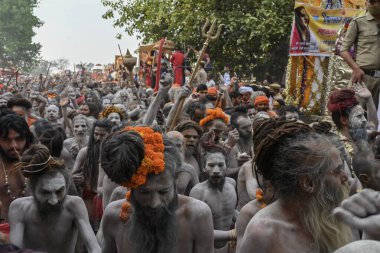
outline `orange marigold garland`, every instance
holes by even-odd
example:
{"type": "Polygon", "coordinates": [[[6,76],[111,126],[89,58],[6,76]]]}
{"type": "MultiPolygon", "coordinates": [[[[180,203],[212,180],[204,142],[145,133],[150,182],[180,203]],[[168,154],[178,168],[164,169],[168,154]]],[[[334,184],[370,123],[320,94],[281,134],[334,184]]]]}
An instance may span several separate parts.
{"type": "Polygon", "coordinates": [[[208,115],[200,121],[199,125],[202,126],[211,121],[215,119],[221,119],[227,124],[229,123],[229,119],[227,115],[225,114],[221,108],[217,108],[213,109],[207,109],[206,114],[208,115]]]}
{"type": "Polygon", "coordinates": [[[256,198],[261,204],[261,208],[263,208],[267,206],[267,205],[264,201],[263,197],[263,193],[262,189],[258,188],[256,190],[256,198]]]}
{"type": "MultiPolygon", "coordinates": [[[[144,143],[145,156],[141,163],[140,167],[138,169],[131,179],[121,184],[129,189],[136,188],[146,183],[146,178],[148,174],[159,174],[163,172],[165,168],[164,155],[164,147],[163,138],[161,134],[153,131],[153,129],[146,127],[126,127],[123,131],[134,131],[138,132],[143,139],[144,143]]],[[[130,201],[131,192],[129,190],[126,195],[126,200],[122,205],[122,209],[120,214],[120,218],[125,222],[127,221],[129,215],[128,214],[131,206],[130,201]]]]}

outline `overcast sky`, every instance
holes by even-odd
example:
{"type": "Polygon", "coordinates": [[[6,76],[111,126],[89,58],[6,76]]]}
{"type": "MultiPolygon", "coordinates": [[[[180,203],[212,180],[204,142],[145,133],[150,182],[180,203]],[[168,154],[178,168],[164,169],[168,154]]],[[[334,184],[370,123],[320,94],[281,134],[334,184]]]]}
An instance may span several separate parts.
{"type": "Polygon", "coordinates": [[[119,43],[124,54],[128,47],[133,55],[138,46],[138,40],[134,37],[130,37],[125,34],[121,40],[117,40],[115,36],[120,30],[113,28],[111,20],[105,20],[100,17],[105,13],[106,9],[101,3],[101,0],[41,0],[39,6],[34,12],[44,23],[42,27],[36,30],[37,35],[34,37],[34,41],[41,43],[42,47],[41,52],[42,57],[47,60],[52,60],[64,57],[69,60],[71,64],[82,62],[86,63],[91,62],[95,64],[99,63],[101,64],[112,63],[114,60],[114,55],[119,54],[118,45],[119,43]]]}

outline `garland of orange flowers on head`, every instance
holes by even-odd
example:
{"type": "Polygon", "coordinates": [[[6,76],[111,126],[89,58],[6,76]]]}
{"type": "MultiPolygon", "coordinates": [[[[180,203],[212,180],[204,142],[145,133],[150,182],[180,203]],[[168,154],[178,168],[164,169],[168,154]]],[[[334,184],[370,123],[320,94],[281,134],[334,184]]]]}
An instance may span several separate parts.
{"type": "Polygon", "coordinates": [[[263,208],[267,206],[268,205],[264,202],[263,193],[263,192],[261,188],[257,188],[256,191],[256,200],[260,202],[261,204],[261,208],[263,208]]]}
{"type": "Polygon", "coordinates": [[[144,143],[144,152],[145,154],[140,166],[131,179],[121,184],[123,186],[129,189],[126,195],[126,200],[122,205],[122,209],[120,215],[122,221],[126,222],[129,216],[129,211],[131,207],[130,202],[131,190],[145,184],[148,174],[159,174],[163,172],[165,168],[164,155],[164,147],[163,138],[161,134],[148,127],[126,127],[123,131],[134,131],[138,132],[143,139],[144,143]]]}
{"type": "Polygon", "coordinates": [[[206,114],[208,115],[200,121],[199,125],[202,126],[211,121],[215,119],[221,119],[227,124],[229,123],[229,119],[226,114],[225,114],[221,108],[217,108],[213,109],[207,109],[206,114]]]}
{"type": "Polygon", "coordinates": [[[124,112],[119,108],[115,106],[111,105],[112,106],[108,106],[99,114],[99,118],[101,119],[105,119],[109,117],[108,116],[112,113],[118,113],[121,119],[125,118],[124,117],[124,112]]]}

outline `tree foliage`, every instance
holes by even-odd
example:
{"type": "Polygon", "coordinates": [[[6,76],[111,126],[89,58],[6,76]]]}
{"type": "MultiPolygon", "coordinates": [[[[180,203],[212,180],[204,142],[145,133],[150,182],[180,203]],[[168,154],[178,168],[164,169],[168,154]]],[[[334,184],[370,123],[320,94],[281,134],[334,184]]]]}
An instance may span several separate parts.
{"type": "Polygon", "coordinates": [[[39,28],[43,23],[33,14],[33,10],[37,5],[37,0],[0,0],[0,66],[5,67],[17,67],[26,70],[31,69],[38,59],[41,46],[39,43],[33,43],[32,39],[36,33],[34,32],[33,28],[39,28]]]}
{"type": "Polygon", "coordinates": [[[214,60],[217,66],[221,67],[226,64],[231,64],[238,72],[248,74],[253,72],[255,76],[262,76],[267,72],[281,77],[287,62],[289,38],[293,14],[294,0],[288,0],[173,0],[169,1],[155,0],[100,0],[108,9],[102,18],[114,20],[114,27],[122,27],[129,35],[138,34],[143,43],[154,42],[164,37],[174,41],[185,47],[189,45],[201,48],[204,41],[201,34],[201,30],[206,18],[216,18],[225,25],[221,37],[210,45],[208,51],[214,60]]]}

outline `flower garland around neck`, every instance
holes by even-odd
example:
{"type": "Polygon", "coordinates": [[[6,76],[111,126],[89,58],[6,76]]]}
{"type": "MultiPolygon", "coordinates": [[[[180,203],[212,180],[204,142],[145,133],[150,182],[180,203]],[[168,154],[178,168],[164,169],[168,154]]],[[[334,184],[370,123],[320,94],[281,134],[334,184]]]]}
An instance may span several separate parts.
{"type": "Polygon", "coordinates": [[[224,121],[227,125],[229,123],[229,119],[227,115],[223,112],[223,110],[219,108],[214,108],[216,109],[208,109],[206,112],[207,116],[200,121],[199,125],[202,126],[211,121],[215,119],[220,119],[224,121]]]}
{"type": "Polygon", "coordinates": [[[256,197],[257,201],[259,201],[261,205],[261,209],[266,207],[267,205],[264,201],[263,194],[263,190],[261,188],[257,188],[256,191],[256,197]]]}
{"type": "Polygon", "coordinates": [[[130,202],[131,190],[145,184],[148,174],[159,174],[163,172],[165,168],[164,155],[164,147],[163,138],[161,134],[148,127],[126,127],[123,131],[134,131],[138,132],[143,139],[144,143],[144,152],[145,154],[140,166],[131,179],[121,184],[123,186],[128,188],[128,191],[126,195],[126,200],[122,205],[122,209],[119,217],[125,223],[128,219],[129,215],[129,211],[131,207],[130,202]]]}

